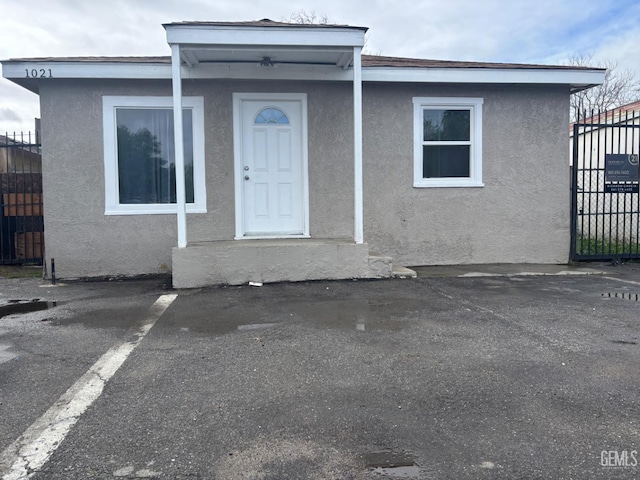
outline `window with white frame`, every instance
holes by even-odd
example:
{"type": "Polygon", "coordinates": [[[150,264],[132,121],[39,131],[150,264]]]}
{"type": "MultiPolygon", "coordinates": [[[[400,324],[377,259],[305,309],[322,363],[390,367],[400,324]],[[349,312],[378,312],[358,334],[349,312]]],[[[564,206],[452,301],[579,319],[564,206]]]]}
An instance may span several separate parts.
{"type": "Polygon", "coordinates": [[[414,187],[482,187],[482,98],[434,97],[415,97],[413,101],[414,107],[414,187]]]}
{"type": "MultiPolygon", "coordinates": [[[[176,213],[175,148],[172,97],[103,96],[104,159],[105,165],[105,215],[176,213]]],[[[206,212],[206,202],[204,164],[204,103],[202,97],[182,97],[186,203],[187,212],[206,212]]]]}

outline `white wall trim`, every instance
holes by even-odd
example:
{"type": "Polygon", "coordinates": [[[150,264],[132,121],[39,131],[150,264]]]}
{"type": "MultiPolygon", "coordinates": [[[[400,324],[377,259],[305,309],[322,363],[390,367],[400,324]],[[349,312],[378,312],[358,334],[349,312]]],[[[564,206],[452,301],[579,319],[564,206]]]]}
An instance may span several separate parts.
{"type": "MultiPolygon", "coordinates": [[[[177,209],[175,204],[119,204],[118,180],[117,167],[116,109],[120,107],[159,108],[165,108],[169,109],[173,107],[173,100],[171,96],[103,96],[103,120],[105,195],[105,215],[175,214],[177,209]]],[[[183,108],[192,108],[194,163],[194,203],[186,206],[187,213],[206,213],[206,189],[204,139],[204,97],[183,97],[183,108]]]]}
{"type": "Polygon", "coordinates": [[[503,84],[558,84],[574,86],[599,85],[604,81],[605,72],[601,70],[585,70],[509,68],[419,68],[367,67],[363,70],[363,81],[386,82],[450,83],[503,84]]]}
{"type": "Polygon", "coordinates": [[[178,248],[185,248],[187,245],[186,200],[184,165],[183,110],[181,72],[181,68],[180,45],[172,45],[172,80],[173,102],[174,132],[174,142],[175,152],[174,156],[175,168],[176,194],[177,226],[177,244],[178,248]]]}
{"type": "MultiPolygon", "coordinates": [[[[576,88],[601,84],[604,80],[604,71],[598,70],[465,68],[436,68],[362,67],[362,82],[468,83],[483,84],[547,84],[566,85],[576,88]]],[[[62,61],[48,62],[47,61],[4,61],[2,71],[4,77],[33,90],[38,83],[45,82],[50,78],[31,78],[26,76],[26,71],[37,70],[51,71],[51,78],[104,78],[133,79],[172,79],[171,63],[95,62],[97,63],[62,61]]],[[[181,70],[183,79],[230,78],[346,81],[352,81],[352,72],[333,66],[312,66],[278,65],[274,68],[267,69],[245,64],[200,64],[193,68],[183,66],[181,70]]]]}
{"type": "Polygon", "coordinates": [[[242,46],[254,46],[258,45],[267,46],[306,46],[310,47],[323,46],[347,46],[351,47],[364,45],[364,30],[356,28],[351,29],[323,27],[314,29],[307,26],[295,27],[271,27],[267,28],[258,26],[251,27],[197,25],[172,25],[165,25],[167,40],[168,44],[192,44],[205,46],[209,45],[242,46]]]}
{"type": "Polygon", "coordinates": [[[363,132],[362,81],[361,58],[361,47],[354,47],[353,52],[353,98],[354,120],[354,239],[355,243],[360,244],[364,242],[364,221],[363,180],[363,132]]]}
{"type": "MultiPolygon", "coordinates": [[[[483,98],[457,97],[413,97],[414,111],[414,181],[413,186],[418,188],[431,187],[483,187],[482,174],[482,160],[483,156],[482,137],[482,127],[483,119],[482,112],[483,98]],[[470,141],[464,143],[470,145],[470,176],[462,178],[456,177],[430,178],[423,178],[423,110],[429,107],[460,109],[468,109],[471,113],[470,118],[471,124],[470,141]]],[[[460,144],[460,142],[437,142],[441,144],[460,144]]]]}
{"type": "Polygon", "coordinates": [[[232,93],[233,105],[233,126],[234,160],[235,211],[235,239],[258,239],[267,237],[245,237],[244,214],[243,179],[244,175],[242,156],[242,102],[246,100],[254,100],[275,101],[280,100],[299,101],[301,105],[301,133],[302,163],[303,213],[304,218],[303,227],[303,234],[298,236],[274,236],[268,238],[308,238],[310,233],[309,194],[308,153],[308,134],[307,93],[245,93],[232,93]]]}

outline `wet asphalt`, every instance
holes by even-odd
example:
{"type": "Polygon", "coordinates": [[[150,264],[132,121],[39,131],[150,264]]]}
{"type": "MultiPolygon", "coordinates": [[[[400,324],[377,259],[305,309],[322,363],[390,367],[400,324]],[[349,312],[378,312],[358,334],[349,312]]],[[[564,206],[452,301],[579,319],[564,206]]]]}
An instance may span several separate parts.
{"type": "MultiPolygon", "coordinates": [[[[640,265],[624,265],[597,276],[433,277],[372,281],[317,282],[183,290],[109,382],[34,479],[102,479],[127,478],[198,479],[568,479],[640,477],[631,453],[640,449],[640,304],[640,265]]],[[[57,303],[44,310],[0,316],[0,452],[15,440],[111,347],[127,340],[127,330],[142,318],[158,296],[172,291],[164,279],[119,282],[77,283],[53,287],[33,279],[0,281],[0,304],[22,299],[57,303]]]]}

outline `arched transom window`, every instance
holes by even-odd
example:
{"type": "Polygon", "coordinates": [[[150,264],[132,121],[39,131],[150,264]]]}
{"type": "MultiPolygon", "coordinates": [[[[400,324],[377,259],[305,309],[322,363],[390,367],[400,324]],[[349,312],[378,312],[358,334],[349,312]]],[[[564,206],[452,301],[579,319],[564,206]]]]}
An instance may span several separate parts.
{"type": "Polygon", "coordinates": [[[257,124],[272,124],[287,125],[289,124],[289,120],[286,114],[281,110],[277,108],[273,107],[267,107],[260,111],[256,116],[254,123],[257,124]]]}

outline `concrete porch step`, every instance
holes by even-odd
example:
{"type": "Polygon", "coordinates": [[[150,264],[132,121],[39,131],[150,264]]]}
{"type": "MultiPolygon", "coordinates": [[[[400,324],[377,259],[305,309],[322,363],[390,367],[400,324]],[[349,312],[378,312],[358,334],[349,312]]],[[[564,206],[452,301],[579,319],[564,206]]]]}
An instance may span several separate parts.
{"type": "Polygon", "coordinates": [[[374,251],[369,252],[368,260],[369,270],[372,278],[389,278],[392,273],[392,258],[374,251]]]}
{"type": "Polygon", "coordinates": [[[416,271],[397,265],[393,265],[392,257],[370,250],[367,244],[357,244],[349,239],[266,239],[232,240],[205,242],[192,242],[185,248],[174,248],[172,260],[173,284],[174,288],[193,288],[220,284],[239,285],[251,282],[266,283],[270,282],[367,278],[417,278],[416,271]]]}
{"type": "Polygon", "coordinates": [[[172,258],[173,284],[174,288],[193,288],[210,285],[224,284],[239,285],[251,282],[267,283],[272,282],[364,278],[387,278],[391,276],[391,258],[380,255],[370,255],[368,244],[357,244],[348,239],[266,239],[202,242],[191,243],[185,248],[174,248],[172,258]]]}
{"type": "Polygon", "coordinates": [[[394,264],[393,265],[392,257],[376,252],[372,251],[369,254],[369,268],[372,278],[387,278],[391,277],[398,278],[417,278],[417,272],[406,267],[394,264]]]}

